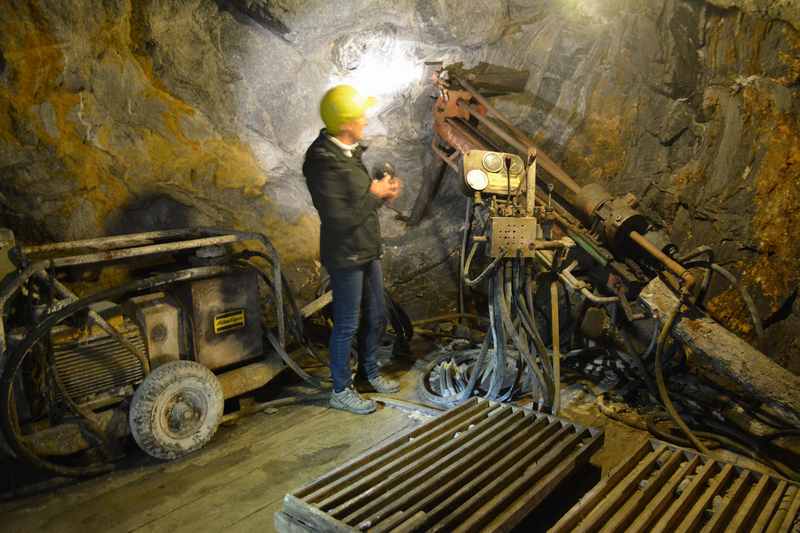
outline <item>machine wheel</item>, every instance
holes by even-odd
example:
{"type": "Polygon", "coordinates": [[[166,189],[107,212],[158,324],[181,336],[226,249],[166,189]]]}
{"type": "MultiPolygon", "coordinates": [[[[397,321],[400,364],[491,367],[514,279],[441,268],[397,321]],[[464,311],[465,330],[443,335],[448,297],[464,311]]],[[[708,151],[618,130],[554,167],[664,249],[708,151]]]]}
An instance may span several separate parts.
{"type": "Polygon", "coordinates": [[[190,361],[175,361],[160,366],[147,376],[135,392],[131,405],[129,417],[131,432],[139,447],[148,454],[159,459],[172,460],[199,449],[211,440],[223,418],[224,400],[222,388],[216,376],[207,368],[198,363],[190,361]]]}

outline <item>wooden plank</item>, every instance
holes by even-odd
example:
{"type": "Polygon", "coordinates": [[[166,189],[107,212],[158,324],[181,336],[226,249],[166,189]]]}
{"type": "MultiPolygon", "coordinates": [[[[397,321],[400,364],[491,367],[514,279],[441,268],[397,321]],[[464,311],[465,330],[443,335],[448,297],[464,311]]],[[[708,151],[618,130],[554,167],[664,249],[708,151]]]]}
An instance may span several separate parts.
{"type": "Polygon", "coordinates": [[[375,533],[387,531],[399,526],[406,519],[421,509],[426,509],[428,519],[432,521],[452,506],[462,501],[485,482],[512,465],[531,451],[542,453],[553,443],[568,433],[569,429],[564,427],[560,421],[553,421],[533,439],[524,443],[510,452],[492,466],[478,471],[474,468],[471,468],[442,486],[433,493],[417,503],[409,510],[382,523],[375,529],[375,533]],[[445,499],[441,500],[444,495],[445,499]]]}
{"type": "Polygon", "coordinates": [[[618,512],[612,515],[611,517],[602,528],[601,532],[610,532],[623,531],[638,515],[644,506],[648,504],[653,497],[664,484],[677,469],[685,458],[680,451],[668,451],[668,458],[661,468],[649,479],[645,488],[638,490],[634,496],[620,508],[618,512]]]}
{"type": "Polygon", "coordinates": [[[130,531],[154,521],[190,503],[199,497],[226,485],[241,474],[237,470],[240,466],[251,465],[257,459],[252,446],[254,442],[267,443],[278,440],[302,423],[318,423],[330,409],[317,406],[306,405],[290,410],[281,410],[273,416],[258,415],[251,420],[257,423],[247,431],[238,431],[235,427],[230,433],[239,437],[231,442],[222,436],[229,432],[223,431],[204,449],[183,459],[168,463],[144,460],[145,467],[131,473],[120,472],[98,478],[77,486],[55,502],[41,497],[42,507],[31,506],[18,513],[3,515],[3,523],[14,523],[19,531],[39,531],[56,530],[60,532],[111,531],[130,531]],[[164,486],[181,487],[181,490],[164,490],[164,486]],[[274,423],[271,436],[268,426],[274,423]],[[135,507],[130,502],[139,502],[135,507]]]}
{"type": "MultiPolygon", "coordinates": [[[[390,464],[394,461],[412,458],[417,454],[437,445],[441,441],[448,439],[450,433],[486,418],[490,412],[501,409],[488,403],[480,403],[471,408],[459,413],[454,417],[447,417],[442,423],[437,425],[431,430],[425,430],[412,438],[394,441],[380,450],[370,453],[363,458],[357,459],[349,470],[341,477],[335,477],[325,476],[326,482],[311,484],[315,488],[313,492],[303,490],[293,493],[311,503],[316,503],[345,488],[355,480],[363,480],[364,476],[371,472],[390,464]],[[306,492],[307,496],[300,496],[306,492]]],[[[320,508],[326,504],[319,503],[320,508]]]]}
{"type": "Polygon", "coordinates": [[[510,420],[503,420],[507,417],[498,416],[490,417],[472,428],[467,427],[459,438],[451,438],[398,470],[385,474],[375,473],[371,476],[363,480],[368,486],[367,490],[357,492],[353,497],[331,509],[326,509],[331,515],[341,518],[358,510],[360,504],[367,503],[384,494],[389,490],[433,464],[442,463],[447,456],[453,458],[459,453],[465,453],[480,445],[482,439],[491,437],[492,433],[498,429],[502,432],[504,423],[513,425],[512,420],[516,417],[519,422],[523,421],[525,415],[521,410],[514,414],[509,408],[510,420]],[[456,454],[450,454],[455,450],[456,454]]]}
{"type": "Polygon", "coordinates": [[[798,515],[800,511],[800,487],[796,487],[794,499],[788,510],[784,520],[778,531],[782,533],[788,533],[798,515]]]}
{"type": "Polygon", "coordinates": [[[727,522],[737,506],[742,504],[742,497],[747,490],[750,474],[749,470],[743,470],[724,498],[722,504],[701,531],[701,533],[712,533],[721,531],[728,527],[727,522]]]}
{"type": "Polygon", "coordinates": [[[709,486],[696,501],[689,512],[685,517],[678,527],[678,531],[684,531],[695,530],[700,523],[707,508],[710,507],[714,497],[719,494],[735,472],[733,465],[729,464],[725,464],[720,472],[713,479],[709,486]]]}
{"type": "Polygon", "coordinates": [[[780,531],[787,531],[793,521],[795,513],[790,517],[788,513],[793,506],[793,502],[797,500],[798,490],[798,486],[789,485],[781,502],[767,527],[767,533],[777,533],[780,531]],[[786,529],[783,528],[786,524],[786,529]]]}
{"type": "Polygon", "coordinates": [[[481,484],[481,488],[475,492],[463,503],[457,507],[449,514],[435,524],[431,531],[452,531],[454,523],[460,523],[458,530],[464,530],[477,523],[483,513],[475,511],[482,509],[492,509],[498,500],[502,500],[502,496],[504,491],[514,479],[519,479],[531,467],[535,468],[537,472],[542,472],[567,454],[585,436],[582,432],[569,434],[563,438],[553,442],[547,449],[540,452],[535,451],[529,454],[522,460],[505,469],[487,483],[481,484]]]}
{"type": "Polygon", "coordinates": [[[358,468],[376,459],[385,458],[393,451],[406,445],[412,440],[418,443],[425,442],[433,433],[440,434],[443,425],[450,426],[458,423],[465,418],[486,410],[491,406],[488,402],[479,402],[476,398],[462,404],[436,419],[412,430],[407,434],[376,450],[371,451],[348,462],[293,492],[295,496],[307,499],[312,496],[313,492],[318,490],[325,485],[341,477],[351,473],[358,468]]]}
{"type": "Polygon", "coordinates": [[[610,473],[608,477],[604,479],[589,492],[581,498],[579,502],[568,511],[548,532],[553,533],[567,533],[573,530],[578,523],[626,476],[630,473],[638,463],[652,448],[651,442],[645,440],[639,448],[635,450],[631,457],[617,465],[610,473]]]}
{"type": "Polygon", "coordinates": [[[702,489],[714,472],[718,467],[716,463],[712,460],[708,460],[699,470],[695,475],[695,478],[691,481],[678,498],[670,507],[666,512],[664,516],[660,517],[652,531],[655,533],[662,533],[666,531],[676,531],[675,526],[688,510],[690,505],[695,501],[702,489]]]}
{"type": "Polygon", "coordinates": [[[634,470],[619,483],[612,490],[588,515],[573,531],[580,532],[586,532],[595,530],[597,526],[606,522],[618,509],[639,487],[640,482],[658,466],[657,461],[664,451],[664,448],[659,448],[652,451],[638,464],[634,470]]]}
{"type": "Polygon", "coordinates": [[[332,302],[332,291],[327,291],[322,295],[314,300],[305,305],[300,311],[301,315],[306,318],[314,314],[325,307],[332,302]]]}
{"type": "Polygon", "coordinates": [[[410,446],[414,452],[399,455],[390,462],[376,469],[372,464],[366,465],[363,470],[357,471],[358,477],[350,484],[343,484],[336,492],[330,493],[322,500],[314,502],[310,497],[306,500],[327,511],[357,494],[377,481],[387,479],[390,475],[394,476],[398,470],[423,458],[430,452],[439,453],[441,443],[451,448],[459,445],[461,441],[452,437],[451,432],[456,431],[471,435],[480,434],[484,429],[496,426],[513,413],[512,408],[507,405],[496,410],[499,414],[492,416],[479,414],[466,422],[422,446],[410,446]]]}
{"type": "Polygon", "coordinates": [[[782,480],[778,484],[759,515],[752,529],[753,533],[757,533],[765,530],[771,518],[778,507],[786,490],[788,487],[788,482],[782,480]]]}
{"type": "MultiPolygon", "coordinates": [[[[692,364],[703,371],[707,377],[721,379],[728,383],[732,381],[746,394],[769,404],[777,403],[792,412],[800,412],[800,377],[769,358],[742,338],[726,329],[699,309],[691,315],[680,317],[673,326],[672,335],[684,342],[692,349],[692,364]]],[[[657,276],[640,293],[640,300],[650,309],[666,316],[678,301],[672,290],[657,276]]]]}
{"type": "Polygon", "coordinates": [[[641,532],[649,531],[650,523],[657,517],[669,506],[673,498],[674,491],[685,477],[693,472],[701,464],[700,455],[693,454],[690,458],[687,458],[687,464],[679,469],[670,479],[668,483],[662,487],[644,511],[627,530],[641,532]]]}
{"type": "Polygon", "coordinates": [[[573,452],[568,458],[560,460],[558,464],[540,480],[533,483],[540,472],[536,469],[530,469],[529,473],[515,484],[519,486],[508,489],[509,497],[515,497],[514,501],[510,502],[506,501],[508,506],[491,522],[483,530],[491,532],[507,532],[516,526],[531,512],[568,476],[578,468],[588,463],[591,457],[603,444],[603,434],[597,434],[573,452]],[[530,487],[521,495],[516,494],[520,489],[524,490],[525,485],[530,487]]]}
{"type": "Polygon", "coordinates": [[[462,448],[454,450],[443,459],[432,464],[404,482],[396,485],[380,497],[372,499],[357,511],[343,518],[344,522],[350,524],[364,522],[370,526],[379,523],[382,517],[394,512],[410,501],[420,499],[434,488],[467,465],[471,465],[482,462],[486,463],[498,448],[507,449],[514,437],[519,436],[527,427],[534,432],[545,427],[545,419],[541,418],[530,424],[533,415],[529,413],[516,423],[491,436],[490,439],[470,448],[462,448]]]}
{"type": "Polygon", "coordinates": [[[749,524],[755,513],[758,507],[766,496],[769,487],[772,482],[771,477],[765,474],[761,474],[758,482],[748,493],[744,501],[737,511],[733,518],[727,526],[730,533],[743,533],[750,530],[749,524]]]}
{"type": "MultiPolygon", "coordinates": [[[[232,525],[263,509],[270,509],[270,514],[282,509],[283,498],[292,488],[329,470],[341,461],[360,454],[393,438],[396,431],[406,429],[413,421],[398,411],[385,409],[369,415],[371,423],[365,424],[360,416],[329,409],[323,418],[303,423],[285,437],[277,441],[265,440],[257,444],[258,454],[218,476],[226,480],[224,484],[194,495],[193,499],[168,514],[162,516],[136,531],[158,533],[162,531],[194,533],[198,531],[222,531],[233,529],[232,525]]],[[[168,489],[177,491],[185,488],[179,481],[168,489]]],[[[206,470],[205,476],[215,476],[206,470]]]]}

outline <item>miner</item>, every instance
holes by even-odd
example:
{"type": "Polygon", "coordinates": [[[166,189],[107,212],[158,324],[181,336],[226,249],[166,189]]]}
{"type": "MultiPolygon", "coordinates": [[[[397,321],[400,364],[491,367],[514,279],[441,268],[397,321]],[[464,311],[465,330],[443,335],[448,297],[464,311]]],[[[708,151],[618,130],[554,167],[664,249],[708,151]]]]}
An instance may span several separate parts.
{"type": "Polygon", "coordinates": [[[375,98],[362,96],[356,89],[348,85],[339,85],[325,92],[320,104],[320,113],[325,126],[306,152],[303,170],[312,199],[321,220],[320,243],[321,260],[329,274],[333,298],[333,330],[329,342],[330,364],[333,386],[330,402],[332,407],[364,415],[375,410],[375,401],[362,398],[352,386],[349,358],[353,337],[357,335],[357,350],[359,358],[359,370],[378,393],[390,393],[400,390],[397,382],[380,375],[376,359],[376,352],[386,324],[383,277],[380,259],[382,251],[378,212],[383,203],[397,197],[401,189],[400,180],[386,174],[380,179],[372,179],[362,160],[363,146],[359,145],[367,123],[366,110],[375,104],[375,98]]]}

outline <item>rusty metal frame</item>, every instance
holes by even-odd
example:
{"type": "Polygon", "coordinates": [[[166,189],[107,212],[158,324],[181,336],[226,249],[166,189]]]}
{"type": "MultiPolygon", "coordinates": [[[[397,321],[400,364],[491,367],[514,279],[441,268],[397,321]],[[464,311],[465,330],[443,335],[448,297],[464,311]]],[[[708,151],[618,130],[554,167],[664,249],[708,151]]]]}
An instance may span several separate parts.
{"type": "MultiPolygon", "coordinates": [[[[549,175],[576,197],[581,193],[582,187],[561,167],[535,145],[529,137],[500,112],[467,80],[460,78],[455,80],[462,90],[451,90],[448,84],[437,77],[437,85],[440,89],[440,95],[434,107],[434,129],[445,142],[465,154],[470,149],[485,149],[486,145],[465,129],[457,127],[457,121],[467,121],[473,118],[522,154],[527,154],[531,150],[536,152],[538,162],[549,175]]],[[[629,236],[633,243],[681,279],[687,292],[691,290],[695,283],[693,276],[684,268],[659,250],[634,230],[629,236]]]]}
{"type": "MultiPolygon", "coordinates": [[[[23,270],[13,273],[4,280],[5,286],[0,295],[0,311],[3,315],[0,319],[0,376],[2,376],[8,356],[4,310],[11,299],[33,276],[49,279],[48,270],[60,267],[114,262],[206,247],[246,241],[258,241],[266,250],[275,280],[282,279],[281,267],[277,252],[267,237],[260,233],[234,231],[216,228],[187,228],[182,229],[158,231],[21,247],[23,255],[45,255],[35,260],[23,270]],[[49,257],[60,252],[70,252],[86,249],[96,250],[98,252],[49,257]],[[184,239],[175,241],[157,242],[166,239],[184,239]]],[[[282,283],[278,281],[274,286],[276,308],[283,313],[283,300],[282,283]]],[[[285,346],[286,336],[284,320],[278,320],[278,338],[281,345],[285,346]]],[[[56,287],[66,299],[70,298],[64,291],[56,287]]]]}

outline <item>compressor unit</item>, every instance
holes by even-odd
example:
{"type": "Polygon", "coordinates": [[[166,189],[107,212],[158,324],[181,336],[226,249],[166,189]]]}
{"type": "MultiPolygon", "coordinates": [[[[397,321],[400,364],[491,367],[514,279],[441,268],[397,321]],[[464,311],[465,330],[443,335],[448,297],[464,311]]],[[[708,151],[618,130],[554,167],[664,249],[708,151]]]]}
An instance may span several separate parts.
{"type": "Polygon", "coordinates": [[[153,232],[35,246],[18,246],[11,231],[0,229],[0,303],[3,311],[0,323],[0,418],[5,442],[13,456],[60,475],[92,475],[109,469],[121,454],[122,438],[130,434],[142,450],[160,459],[174,459],[203,447],[213,436],[223,417],[224,401],[263,386],[289,365],[300,370],[285,350],[287,335],[302,340],[302,320],[283,278],[278,255],[268,239],[260,234],[211,229],[187,229],[153,232]],[[92,288],[78,296],[67,286],[92,288]],[[122,277],[121,284],[104,281],[122,277]]]}

